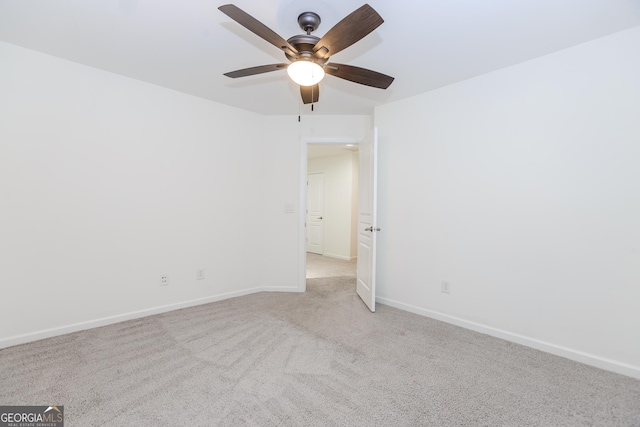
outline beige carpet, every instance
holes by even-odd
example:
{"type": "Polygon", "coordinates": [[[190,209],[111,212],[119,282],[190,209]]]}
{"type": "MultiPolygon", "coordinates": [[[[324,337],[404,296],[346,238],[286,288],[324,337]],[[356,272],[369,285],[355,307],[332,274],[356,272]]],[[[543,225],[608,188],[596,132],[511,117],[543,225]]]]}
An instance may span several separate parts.
{"type": "Polygon", "coordinates": [[[0,405],[64,405],[68,427],[80,426],[410,426],[640,426],[640,381],[621,376],[477,333],[380,305],[373,315],[356,296],[353,276],[310,280],[305,294],[260,293],[0,350],[0,405]]]}

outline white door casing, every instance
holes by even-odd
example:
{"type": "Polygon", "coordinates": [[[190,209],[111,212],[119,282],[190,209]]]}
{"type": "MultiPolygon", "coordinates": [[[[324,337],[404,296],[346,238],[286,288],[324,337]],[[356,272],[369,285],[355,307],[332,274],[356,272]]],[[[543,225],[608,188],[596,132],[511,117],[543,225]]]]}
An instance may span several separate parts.
{"type": "Polygon", "coordinates": [[[324,192],[325,186],[323,173],[308,174],[307,181],[307,198],[306,231],[306,251],[322,255],[324,254],[323,238],[324,234],[323,220],[324,210],[324,192]]]}
{"type": "Polygon", "coordinates": [[[357,261],[357,293],[371,311],[375,312],[376,259],[376,238],[378,230],[377,225],[377,131],[375,127],[370,134],[362,140],[359,146],[359,164],[358,203],[358,238],[357,261]]]}

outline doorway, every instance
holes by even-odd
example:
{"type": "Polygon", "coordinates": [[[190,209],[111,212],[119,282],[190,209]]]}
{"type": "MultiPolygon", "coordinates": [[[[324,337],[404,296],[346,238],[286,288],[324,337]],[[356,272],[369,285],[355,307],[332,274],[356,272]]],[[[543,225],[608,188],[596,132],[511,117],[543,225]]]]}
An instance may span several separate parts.
{"type": "Polygon", "coordinates": [[[357,245],[357,229],[358,171],[359,167],[358,144],[350,141],[345,143],[307,142],[306,172],[307,176],[305,223],[305,279],[312,279],[332,277],[356,277],[357,245]]]}

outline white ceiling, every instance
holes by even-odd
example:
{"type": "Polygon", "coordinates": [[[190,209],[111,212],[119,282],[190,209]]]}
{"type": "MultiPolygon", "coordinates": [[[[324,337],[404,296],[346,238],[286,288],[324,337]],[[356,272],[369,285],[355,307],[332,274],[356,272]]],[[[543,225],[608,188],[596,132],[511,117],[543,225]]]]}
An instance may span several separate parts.
{"type": "MultiPolygon", "coordinates": [[[[289,114],[308,113],[309,106],[301,106],[298,87],[281,71],[238,79],[223,77],[224,72],[260,65],[286,62],[284,55],[276,48],[239,25],[217,9],[225,0],[0,0],[0,40],[101,69],[262,114],[289,114]]],[[[320,101],[315,107],[315,114],[370,114],[375,106],[404,98],[547,54],[629,28],[640,25],[640,0],[370,0],[369,4],[385,19],[385,23],[361,41],[334,56],[330,60],[375,70],[396,77],[387,91],[360,85],[329,76],[321,82],[320,101]]],[[[339,20],[364,4],[364,0],[234,0],[234,4],[264,23],[285,39],[301,32],[297,24],[297,14],[309,10],[319,13],[323,22],[314,34],[320,37],[339,20]]]]}

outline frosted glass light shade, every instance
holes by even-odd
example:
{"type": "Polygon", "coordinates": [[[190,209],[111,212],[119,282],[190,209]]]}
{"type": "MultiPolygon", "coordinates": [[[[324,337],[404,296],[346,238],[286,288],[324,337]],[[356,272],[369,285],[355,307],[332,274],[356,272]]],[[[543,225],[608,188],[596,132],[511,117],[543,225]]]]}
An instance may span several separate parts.
{"type": "Polygon", "coordinates": [[[302,86],[311,86],[316,84],[322,80],[325,74],[325,73],[322,67],[316,63],[304,60],[300,60],[290,64],[287,69],[287,71],[291,79],[296,83],[302,86]]]}

